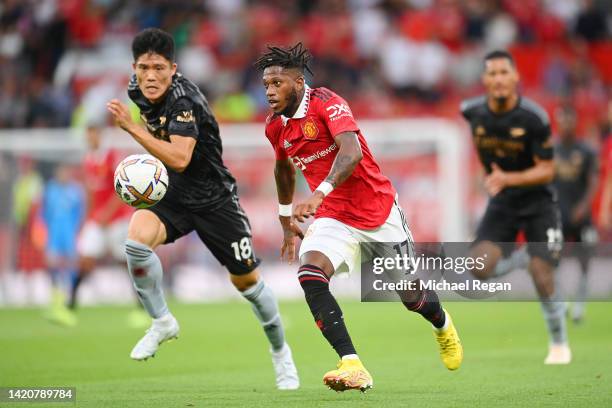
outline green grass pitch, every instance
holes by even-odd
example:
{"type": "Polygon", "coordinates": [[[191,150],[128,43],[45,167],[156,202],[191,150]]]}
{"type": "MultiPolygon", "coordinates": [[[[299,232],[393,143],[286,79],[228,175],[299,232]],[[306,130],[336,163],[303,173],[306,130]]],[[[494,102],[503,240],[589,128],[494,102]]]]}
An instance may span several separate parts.
{"type": "Polygon", "coordinates": [[[280,392],[274,389],[273,371],[264,336],[246,302],[198,305],[172,304],[172,310],[181,323],[181,338],[162,346],[156,357],[146,362],[136,362],[129,359],[129,351],[143,333],[126,326],[127,307],[100,307],[79,309],[79,325],[72,329],[57,327],[43,320],[39,310],[0,310],[0,386],[74,386],[77,390],[77,403],[0,403],[0,406],[71,407],[273,407],[431,407],[555,406],[576,407],[612,406],[612,333],[609,302],[588,304],[586,321],[579,328],[569,324],[574,360],[570,366],[544,366],[547,340],[539,305],[535,303],[447,303],[466,348],[463,365],[457,372],[449,372],[442,365],[429,325],[419,316],[408,312],[398,303],[379,304],[342,301],[345,317],[360,356],[374,377],[374,389],[365,394],[356,392],[336,393],[321,385],[322,374],[335,366],[337,359],[316,328],[304,302],[282,303],[287,333],[301,377],[302,388],[294,392],[280,392]]]}

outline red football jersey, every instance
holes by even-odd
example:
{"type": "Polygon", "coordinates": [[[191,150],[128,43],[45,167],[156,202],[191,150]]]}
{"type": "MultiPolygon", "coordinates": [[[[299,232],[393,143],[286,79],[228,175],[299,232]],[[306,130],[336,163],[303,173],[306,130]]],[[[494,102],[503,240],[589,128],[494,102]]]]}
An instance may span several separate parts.
{"type": "Polygon", "coordinates": [[[349,178],[329,194],[316,212],[315,218],[329,217],[340,221],[356,228],[368,230],[381,226],[388,218],[396,193],[389,179],[382,174],[378,165],[374,159],[346,101],[327,88],[307,88],[296,114],[290,118],[278,115],[267,117],[265,133],[275,150],[277,161],[290,157],[296,167],[301,170],[312,192],[328,175],[338,151],[334,137],[348,131],[357,133],[363,154],[363,158],[349,178]]]}
{"type": "MultiPolygon", "coordinates": [[[[89,209],[87,218],[98,221],[110,200],[119,200],[115,192],[114,185],[114,171],[116,166],[120,160],[116,151],[110,149],[105,151],[100,150],[87,153],[83,161],[84,177],[84,182],[87,189],[90,193],[89,209]]],[[[109,221],[111,222],[131,214],[132,210],[129,206],[122,204],[112,213],[109,221]]]]}

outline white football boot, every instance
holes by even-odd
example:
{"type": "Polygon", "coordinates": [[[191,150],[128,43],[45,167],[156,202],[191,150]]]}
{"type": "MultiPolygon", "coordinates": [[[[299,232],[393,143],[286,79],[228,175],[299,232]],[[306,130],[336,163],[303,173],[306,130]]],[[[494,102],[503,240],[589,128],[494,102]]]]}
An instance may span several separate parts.
{"type": "Polygon", "coordinates": [[[559,365],[570,364],[572,357],[571,350],[568,344],[564,343],[565,344],[549,344],[549,352],[544,362],[547,365],[559,365]]]}
{"type": "Polygon", "coordinates": [[[167,315],[157,319],[153,319],[153,323],[141,340],[136,344],[131,353],[130,357],[135,360],[146,360],[149,358],[154,356],[159,346],[164,342],[178,337],[179,329],[179,324],[172,314],[168,313],[167,315]]]}
{"type": "Polygon", "coordinates": [[[276,377],[276,385],[279,390],[295,390],[299,388],[299,379],[296,367],[293,361],[291,350],[288,344],[286,342],[280,351],[276,352],[271,351],[272,359],[276,377]]]}

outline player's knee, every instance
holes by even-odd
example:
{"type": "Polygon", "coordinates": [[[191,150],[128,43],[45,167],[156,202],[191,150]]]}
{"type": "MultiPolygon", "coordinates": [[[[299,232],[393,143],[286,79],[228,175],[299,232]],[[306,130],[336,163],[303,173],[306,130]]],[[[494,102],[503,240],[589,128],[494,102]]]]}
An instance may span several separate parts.
{"type": "Polygon", "coordinates": [[[128,239],[148,246],[154,248],[164,242],[166,238],[165,228],[163,224],[153,212],[146,210],[139,210],[134,213],[130,222],[128,230],[128,239]]]}
{"type": "Polygon", "coordinates": [[[471,271],[474,277],[481,280],[485,280],[491,277],[493,268],[491,267],[487,267],[486,265],[482,268],[473,268],[471,271]]]}
{"type": "Polygon", "coordinates": [[[257,270],[255,270],[243,275],[230,275],[230,279],[235,288],[239,291],[242,292],[256,285],[259,279],[259,274],[257,270]]]}
{"type": "Polygon", "coordinates": [[[482,262],[477,263],[469,270],[474,277],[478,279],[485,280],[492,276],[497,263],[502,256],[501,248],[497,245],[488,241],[482,241],[476,245],[470,253],[470,257],[473,259],[478,259],[482,262]]]}
{"type": "Polygon", "coordinates": [[[332,276],[334,272],[334,268],[332,263],[328,257],[324,253],[317,251],[308,251],[301,256],[300,261],[303,266],[308,265],[322,271],[323,274],[328,278],[332,276]]]}
{"type": "Polygon", "coordinates": [[[82,256],[79,260],[79,274],[85,275],[86,274],[90,273],[94,269],[96,264],[96,260],[94,257],[86,256],[82,256]]]}

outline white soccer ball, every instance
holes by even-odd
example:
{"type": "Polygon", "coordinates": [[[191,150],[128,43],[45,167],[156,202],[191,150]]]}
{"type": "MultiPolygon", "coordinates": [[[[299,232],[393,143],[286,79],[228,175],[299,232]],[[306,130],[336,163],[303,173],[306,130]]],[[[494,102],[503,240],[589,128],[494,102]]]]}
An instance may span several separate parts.
{"type": "Polygon", "coordinates": [[[139,154],[126,157],[117,167],[114,174],[114,186],[116,192],[123,202],[131,206],[138,208],[147,208],[153,206],[163,198],[168,188],[168,174],[166,168],[160,160],[149,154],[139,154]]]}

